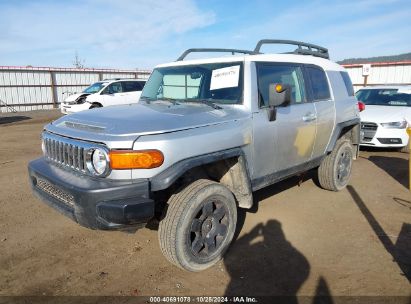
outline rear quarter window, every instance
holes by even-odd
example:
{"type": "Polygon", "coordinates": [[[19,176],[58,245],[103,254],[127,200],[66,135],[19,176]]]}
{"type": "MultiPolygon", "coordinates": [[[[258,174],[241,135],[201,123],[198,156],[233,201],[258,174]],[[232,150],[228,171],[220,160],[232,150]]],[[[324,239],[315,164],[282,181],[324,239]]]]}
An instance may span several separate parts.
{"type": "Polygon", "coordinates": [[[140,82],[134,81],[127,81],[122,83],[124,91],[125,92],[141,91],[142,90],[142,86],[141,86],[140,82]]]}
{"type": "Polygon", "coordinates": [[[315,67],[310,66],[306,68],[310,79],[310,82],[313,96],[313,100],[316,101],[330,99],[330,91],[328,83],[327,78],[324,71],[322,69],[315,67]]]}
{"type": "Polygon", "coordinates": [[[348,96],[354,96],[354,91],[353,87],[349,74],[346,72],[340,72],[341,75],[343,79],[348,96]]]}

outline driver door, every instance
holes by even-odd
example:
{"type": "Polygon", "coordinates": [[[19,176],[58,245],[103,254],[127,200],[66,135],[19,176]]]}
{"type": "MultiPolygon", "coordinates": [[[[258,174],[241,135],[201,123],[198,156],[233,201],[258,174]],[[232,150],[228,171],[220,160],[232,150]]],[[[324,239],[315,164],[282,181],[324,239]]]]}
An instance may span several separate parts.
{"type": "Polygon", "coordinates": [[[123,91],[122,83],[120,82],[114,82],[109,85],[106,88],[103,92],[103,106],[107,106],[125,104],[128,102],[127,97],[127,93],[123,91]]]}
{"type": "Polygon", "coordinates": [[[261,181],[274,179],[288,174],[297,166],[305,163],[311,160],[316,136],[316,110],[313,103],[307,101],[306,87],[303,75],[302,66],[297,64],[279,63],[256,63],[257,67],[257,74],[259,102],[259,108],[257,113],[253,113],[253,133],[254,131],[253,159],[254,165],[253,178],[261,181]],[[273,83],[280,83],[290,85],[291,89],[291,103],[286,106],[280,106],[276,108],[276,118],[270,121],[268,113],[269,91],[269,85],[273,83]]]}

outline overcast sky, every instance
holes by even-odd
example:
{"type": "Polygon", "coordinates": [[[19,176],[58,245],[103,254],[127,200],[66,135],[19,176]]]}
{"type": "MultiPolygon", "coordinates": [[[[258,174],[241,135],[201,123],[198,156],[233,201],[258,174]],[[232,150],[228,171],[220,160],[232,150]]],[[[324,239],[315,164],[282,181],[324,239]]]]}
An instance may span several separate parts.
{"type": "MultiPolygon", "coordinates": [[[[234,1],[214,0],[81,0],[60,1],[46,0],[0,0],[0,65],[72,67],[76,51],[87,67],[134,68],[151,68],[157,64],[175,60],[185,49],[192,47],[216,47],[253,49],[258,39],[269,38],[300,40],[328,47],[332,59],[336,61],[347,58],[397,54],[411,52],[411,6],[409,0],[355,0],[333,1],[329,0],[301,1],[238,0],[234,1]]],[[[283,51],[283,49],[267,48],[264,51],[283,51]]]]}

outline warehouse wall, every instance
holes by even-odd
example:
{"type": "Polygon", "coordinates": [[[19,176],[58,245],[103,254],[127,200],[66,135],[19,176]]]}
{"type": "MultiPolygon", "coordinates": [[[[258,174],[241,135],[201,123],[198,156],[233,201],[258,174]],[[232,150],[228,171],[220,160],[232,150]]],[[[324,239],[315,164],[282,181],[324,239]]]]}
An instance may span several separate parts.
{"type": "Polygon", "coordinates": [[[147,79],[152,71],[139,70],[90,69],[58,68],[13,67],[5,67],[0,66],[0,112],[21,111],[25,111],[56,108],[69,94],[82,91],[88,86],[93,83],[100,80],[114,78],[130,78],[147,79]]]}
{"type": "Polygon", "coordinates": [[[355,92],[366,85],[371,86],[382,85],[389,84],[387,85],[402,84],[411,85],[411,61],[406,61],[404,62],[376,63],[370,63],[371,67],[370,72],[368,76],[363,76],[363,64],[355,64],[343,65],[347,70],[350,76],[353,83],[354,88],[355,92]]]}

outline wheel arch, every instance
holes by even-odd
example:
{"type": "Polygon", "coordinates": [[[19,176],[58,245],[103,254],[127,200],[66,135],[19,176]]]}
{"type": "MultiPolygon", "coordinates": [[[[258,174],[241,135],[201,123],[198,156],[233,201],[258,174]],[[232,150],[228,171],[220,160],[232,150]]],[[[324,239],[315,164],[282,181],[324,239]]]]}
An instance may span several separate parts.
{"type": "Polygon", "coordinates": [[[94,106],[103,107],[103,105],[99,102],[92,102],[90,108],[92,108],[94,106]]]}
{"type": "Polygon", "coordinates": [[[360,142],[360,118],[356,118],[348,121],[342,122],[337,124],[335,128],[327,148],[326,152],[329,153],[334,149],[338,141],[342,138],[346,138],[350,140],[352,144],[356,147],[356,153],[353,154],[356,159],[358,157],[358,153],[360,142]]]}
{"type": "Polygon", "coordinates": [[[208,154],[198,156],[183,160],[177,163],[150,179],[151,191],[156,192],[160,192],[200,178],[207,178],[220,183],[227,187],[233,194],[239,207],[248,209],[252,207],[253,202],[250,178],[247,161],[244,153],[240,147],[208,154]]]}

